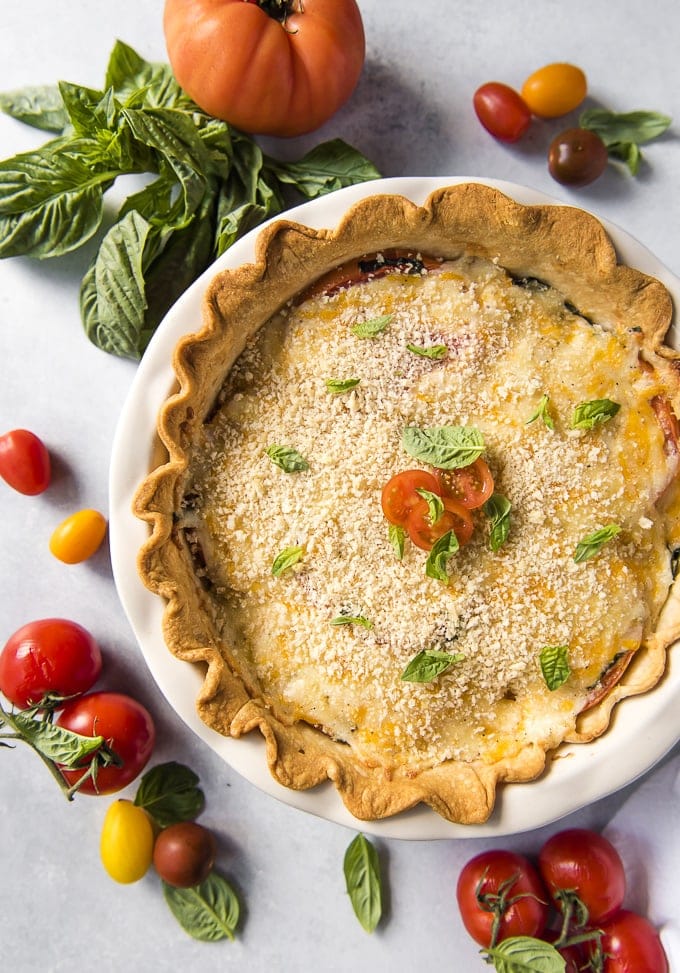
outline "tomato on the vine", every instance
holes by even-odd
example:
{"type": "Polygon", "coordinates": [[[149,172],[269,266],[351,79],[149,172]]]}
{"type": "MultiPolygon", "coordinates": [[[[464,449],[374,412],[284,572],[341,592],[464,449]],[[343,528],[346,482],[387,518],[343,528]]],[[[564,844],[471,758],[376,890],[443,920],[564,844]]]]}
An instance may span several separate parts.
{"type": "Polygon", "coordinates": [[[574,828],[562,831],[550,837],[540,850],[538,860],[539,871],[551,897],[562,911],[568,908],[579,926],[604,922],[621,908],[625,892],[625,875],[623,863],[615,847],[601,834],[585,829],[574,828]]]}
{"type": "Polygon", "coordinates": [[[250,133],[290,136],[311,132],[330,118],[350,96],[359,78],[365,58],[365,39],[360,11],[354,0],[217,0],[165,0],[164,29],[169,60],[178,83],[205,112],[250,133]]]}
{"type": "Polygon", "coordinates": [[[381,504],[384,515],[389,522],[397,526],[404,526],[412,509],[420,504],[424,503],[423,498],[416,491],[420,489],[436,494],[440,493],[438,482],[434,475],[424,470],[415,469],[403,471],[393,476],[383,487],[381,497],[381,504]]]}
{"type": "Polygon", "coordinates": [[[429,505],[422,499],[412,507],[404,525],[412,542],[421,549],[430,551],[437,540],[450,531],[454,531],[460,547],[468,543],[474,530],[474,525],[469,510],[460,503],[453,499],[445,496],[442,500],[443,511],[440,517],[433,522],[431,516],[429,505]]]}
{"type": "Polygon", "coordinates": [[[548,155],[548,164],[549,172],[556,181],[568,186],[581,187],[589,184],[603,174],[608,162],[608,150],[600,136],[591,130],[580,128],[570,128],[556,136],[550,144],[548,155]]]}
{"type": "Polygon", "coordinates": [[[48,694],[66,697],[84,693],[92,687],[101,673],[102,661],[100,648],[90,633],[77,623],[61,618],[48,618],[27,623],[12,634],[0,654],[0,690],[11,703],[21,709],[37,704],[48,694]]]}
{"type": "Polygon", "coordinates": [[[533,114],[546,119],[556,118],[568,113],[577,108],[585,98],[587,91],[587,80],[583,70],[569,63],[559,62],[546,65],[532,73],[522,85],[521,96],[533,114]]]}
{"type": "Polygon", "coordinates": [[[512,143],[521,138],[527,130],[531,122],[531,112],[521,96],[511,87],[500,82],[488,82],[478,88],[473,97],[473,106],[480,122],[490,134],[501,141],[512,143]]]}
{"type": "Polygon", "coordinates": [[[480,507],[492,496],[494,489],[494,481],[493,476],[485,460],[480,457],[475,461],[467,466],[448,470],[437,470],[436,474],[439,484],[441,495],[450,497],[468,509],[475,509],[480,507]]]}
{"type": "Polygon", "coordinates": [[[38,495],[48,488],[51,478],[51,463],[49,453],[41,439],[27,429],[15,429],[0,436],[0,476],[15,490],[26,495],[38,495]]]}
{"type": "Polygon", "coordinates": [[[527,857],[501,849],[483,852],[468,861],[461,871],[457,885],[457,900],[465,928],[475,941],[485,947],[512,936],[526,936],[539,937],[545,929],[548,916],[547,895],[538,874],[527,857]]]}
{"type": "MultiPolygon", "coordinates": [[[[144,706],[127,695],[109,692],[94,692],[71,701],[63,708],[55,721],[58,726],[87,737],[100,736],[120,760],[121,764],[98,767],[95,775],[85,780],[79,787],[80,792],[88,794],[107,794],[120,790],[137,777],[150,758],[155,742],[155,730],[152,718],[144,706]]],[[[71,769],[62,768],[61,772],[69,785],[74,786],[86,773],[91,762],[90,757],[82,767],[71,769]]]]}
{"type": "Polygon", "coordinates": [[[590,957],[598,956],[601,962],[594,967],[604,973],[668,973],[669,967],[668,960],[656,928],[645,917],[628,910],[621,910],[599,927],[603,933],[598,946],[595,939],[589,948],[590,957]]]}
{"type": "Polygon", "coordinates": [[[216,842],[213,833],[198,823],[190,821],[173,824],[164,829],[157,837],[153,853],[153,861],[155,869],[163,880],[174,887],[187,888],[201,883],[211,871],[216,857],[216,842]]]}

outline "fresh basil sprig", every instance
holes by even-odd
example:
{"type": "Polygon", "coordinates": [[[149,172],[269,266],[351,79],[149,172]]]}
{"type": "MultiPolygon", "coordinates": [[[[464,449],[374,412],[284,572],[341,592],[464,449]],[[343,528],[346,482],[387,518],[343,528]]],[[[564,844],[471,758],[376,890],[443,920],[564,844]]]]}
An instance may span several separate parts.
{"type": "Polygon", "coordinates": [[[416,493],[427,503],[428,511],[428,520],[433,527],[443,516],[445,510],[444,503],[441,496],[423,488],[416,488],[416,493]]]}
{"type": "Polygon", "coordinates": [[[554,429],[554,421],[549,411],[550,396],[545,392],[541,398],[537,407],[525,424],[528,425],[540,419],[546,427],[552,430],[554,429]]]}
{"type": "Polygon", "coordinates": [[[504,939],[496,945],[482,951],[484,955],[493,962],[495,970],[499,973],[564,973],[565,967],[565,962],[555,947],[550,943],[529,936],[518,936],[504,939]]]}
{"type": "Polygon", "coordinates": [[[489,545],[492,551],[497,552],[506,541],[509,535],[511,522],[510,521],[511,503],[503,494],[495,493],[483,504],[483,509],[490,522],[489,545]]]}
{"type": "Polygon", "coordinates": [[[434,681],[437,677],[446,671],[454,664],[464,661],[465,657],[462,653],[451,653],[439,650],[422,650],[411,659],[400,676],[402,681],[410,682],[427,683],[434,681]]]}
{"type": "Polygon", "coordinates": [[[574,554],[573,559],[576,563],[580,563],[594,557],[601,549],[606,544],[612,540],[620,533],[621,529],[619,525],[612,523],[584,537],[577,543],[574,554]]]}
{"type": "Polygon", "coordinates": [[[448,353],[448,349],[446,345],[442,344],[437,344],[430,346],[419,346],[409,343],[405,346],[410,352],[418,356],[434,360],[440,360],[446,357],[448,353]]]}
{"type": "Polygon", "coordinates": [[[163,894],[171,911],[181,926],[189,935],[198,940],[212,942],[224,939],[234,940],[240,914],[240,905],[236,893],[227,880],[216,871],[212,871],[204,881],[198,885],[188,888],[178,888],[162,882],[163,894]]]}
{"type": "Polygon", "coordinates": [[[464,467],[474,462],[484,452],[484,439],[480,430],[471,426],[447,426],[422,428],[413,426],[404,428],[402,436],[402,445],[406,452],[415,459],[440,469],[451,469],[464,467]]]}
{"type": "Polygon", "coordinates": [[[291,568],[301,560],[305,552],[303,546],[291,546],[282,550],[275,558],[272,565],[272,575],[278,578],[286,571],[291,568]]]}
{"type": "Polygon", "coordinates": [[[134,804],[145,809],[159,827],[163,828],[175,823],[194,820],[202,812],[205,802],[204,792],[198,787],[199,777],[189,768],[176,762],[172,761],[152,767],[142,777],[134,799],[134,804]]]}
{"type": "Polygon", "coordinates": [[[637,175],[642,157],[639,146],[659,137],[666,132],[672,121],[670,116],[655,111],[633,111],[625,113],[617,113],[601,108],[593,108],[582,112],[579,121],[580,127],[593,131],[602,139],[610,156],[626,163],[632,175],[637,175]]]}
{"type": "Polygon", "coordinates": [[[364,929],[370,933],[376,928],[382,915],[382,883],[378,856],[375,846],[360,832],[352,841],[346,850],[343,865],[347,891],[355,914],[364,929]]]}
{"type": "Polygon", "coordinates": [[[296,448],[288,445],[271,445],[265,449],[265,453],[273,463],[287,473],[303,472],[309,470],[309,463],[300,453],[296,448]]]}
{"type": "Polygon", "coordinates": [[[388,538],[391,546],[394,551],[396,556],[399,560],[403,559],[405,548],[406,531],[402,526],[390,524],[388,528],[388,538]]]}
{"type": "Polygon", "coordinates": [[[554,691],[566,682],[571,673],[568,654],[569,650],[568,645],[560,645],[552,646],[548,645],[543,647],[540,652],[539,658],[542,675],[549,690],[554,691]]]}
{"type": "Polygon", "coordinates": [[[355,337],[362,339],[371,339],[375,338],[386,330],[387,326],[391,323],[393,316],[391,313],[377,318],[358,322],[351,326],[351,330],[355,337]]]}
{"type": "Polygon", "coordinates": [[[0,258],[21,255],[52,258],[73,251],[91,239],[102,224],[105,194],[122,174],[150,174],[153,180],[125,200],[113,225],[105,234],[81,286],[81,315],[87,336],[106,352],[139,359],[161,318],[187,286],[240,236],[286,207],[288,187],[309,199],[346,186],[380,177],[373,164],[339,138],[317,146],[295,163],[267,156],[253,138],[204,113],[179,88],[168,64],[150,63],[119,40],[110,55],[103,87],[98,90],[64,82],[47,88],[32,87],[0,96],[0,109],[20,121],[57,135],[41,147],[0,162],[0,258]]]}
{"type": "Polygon", "coordinates": [[[425,572],[427,576],[446,583],[449,579],[448,564],[449,559],[459,551],[460,546],[454,530],[449,530],[438,539],[434,544],[428,555],[425,566],[425,572]]]}
{"type": "Polygon", "coordinates": [[[615,416],[620,409],[620,404],[606,398],[580,402],[574,409],[571,424],[572,428],[589,430],[600,424],[609,420],[615,416]]]}

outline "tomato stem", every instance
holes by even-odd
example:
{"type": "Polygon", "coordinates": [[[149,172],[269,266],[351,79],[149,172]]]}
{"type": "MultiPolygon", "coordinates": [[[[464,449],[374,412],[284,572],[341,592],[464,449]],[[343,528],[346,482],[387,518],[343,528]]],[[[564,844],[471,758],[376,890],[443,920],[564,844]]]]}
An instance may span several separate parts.
{"type": "MultiPolygon", "coordinates": [[[[303,7],[302,0],[256,0],[257,4],[267,15],[285,25],[287,19],[290,14],[296,12],[303,13],[303,7]]],[[[246,0],[246,2],[252,2],[252,0],[246,0]]]]}

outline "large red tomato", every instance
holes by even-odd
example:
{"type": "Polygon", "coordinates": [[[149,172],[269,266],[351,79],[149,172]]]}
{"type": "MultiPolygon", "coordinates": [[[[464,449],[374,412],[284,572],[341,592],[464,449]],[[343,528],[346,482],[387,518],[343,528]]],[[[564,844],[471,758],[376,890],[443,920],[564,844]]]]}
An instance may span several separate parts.
{"type": "Polygon", "coordinates": [[[165,0],[164,29],[169,59],[178,83],[206,113],[222,119],[247,132],[291,137],[312,131],[329,119],[352,93],[360,75],[365,57],[365,40],[361,16],[355,0],[165,0]]]}

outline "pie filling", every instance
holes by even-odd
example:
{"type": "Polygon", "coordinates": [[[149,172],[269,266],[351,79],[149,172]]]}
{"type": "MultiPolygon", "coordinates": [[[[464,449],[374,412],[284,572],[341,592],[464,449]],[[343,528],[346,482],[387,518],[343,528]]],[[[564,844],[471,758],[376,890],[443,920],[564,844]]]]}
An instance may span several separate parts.
{"type": "Polygon", "coordinates": [[[229,372],[215,405],[191,445],[174,532],[189,548],[229,666],[282,725],[303,721],[350,747],[363,766],[418,771],[452,760],[493,765],[535,745],[547,750],[578,734],[578,716],[610,689],[654,630],[673,579],[671,550],[678,546],[677,426],[655,367],[646,360],[638,330],[610,331],[582,316],[558,291],[533,279],[517,279],[493,261],[474,256],[451,260],[369,254],[290,302],[252,337],[229,372]],[[427,572],[428,554],[387,522],[380,504],[383,487],[397,472],[436,466],[408,453],[404,444],[404,430],[474,429],[505,512],[502,543],[489,505],[471,511],[474,527],[470,541],[441,561],[439,577],[427,572]],[[409,663],[423,651],[452,661],[423,682],[403,678],[409,663]],[[606,416],[596,405],[610,402],[606,416]]]}

